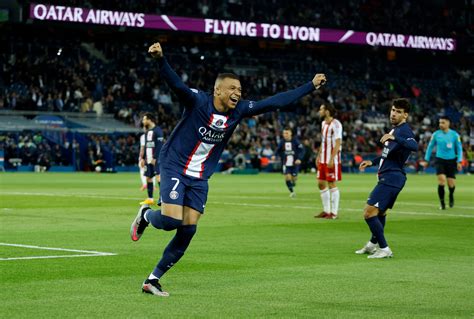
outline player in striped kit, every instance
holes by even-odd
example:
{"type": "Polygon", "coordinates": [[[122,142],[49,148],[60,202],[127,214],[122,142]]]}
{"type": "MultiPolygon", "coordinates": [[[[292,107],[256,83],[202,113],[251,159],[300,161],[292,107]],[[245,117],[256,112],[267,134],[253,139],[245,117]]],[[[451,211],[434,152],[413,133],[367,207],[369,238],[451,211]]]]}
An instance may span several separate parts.
{"type": "Polygon", "coordinates": [[[156,125],[156,121],[152,113],[145,113],[142,118],[142,123],[146,131],[144,135],[144,158],[141,159],[139,165],[145,168],[144,174],[146,177],[148,198],[139,204],[144,205],[150,205],[154,203],[153,196],[155,175],[159,183],[160,179],[159,160],[159,154],[161,150],[163,142],[163,133],[160,127],[156,125]]]}
{"type": "Polygon", "coordinates": [[[320,147],[316,161],[318,185],[320,190],[320,194],[323,206],[323,211],[315,216],[316,218],[337,219],[338,213],[340,194],[336,182],[341,180],[342,176],[341,154],[342,131],[343,131],[342,125],[338,120],[334,118],[336,111],[332,104],[325,102],[320,107],[319,113],[320,117],[324,119],[322,123],[322,138],[320,147]]]}
{"type": "Polygon", "coordinates": [[[242,94],[240,80],[236,75],[229,73],[219,74],[215,82],[213,94],[211,94],[188,88],[171,68],[163,54],[160,44],[156,43],[149,48],[149,52],[157,61],[161,77],[175,93],[184,107],[184,111],[181,119],[164,145],[160,154],[161,188],[162,210],[153,210],[147,205],[142,205],[131,226],[130,234],[133,241],[139,240],[148,225],[167,231],[176,230],[176,234],[165,249],[160,261],[142,285],[142,291],[159,296],[168,296],[167,292],[163,291],[159,280],[184,254],[196,232],[198,221],[203,213],[206,204],[208,191],[208,180],[214,172],[223,151],[232,134],[241,121],[245,118],[275,110],[292,103],[317,89],[326,82],[325,74],[316,74],[312,80],[293,90],[278,94],[260,101],[241,100],[242,94]]]}
{"type": "MultiPolygon", "coordinates": [[[[142,185],[140,189],[142,191],[143,191],[148,188],[147,187],[147,178],[145,175],[145,133],[144,133],[140,135],[140,146],[138,162],[140,178],[142,185]]],[[[156,185],[156,178],[154,178],[153,181],[154,186],[154,190],[157,190],[156,185]]],[[[146,132],[146,129],[144,129],[144,132],[146,132]]]]}
{"type": "MultiPolygon", "coordinates": [[[[296,186],[296,182],[298,174],[299,166],[301,163],[301,159],[304,154],[304,150],[303,146],[298,139],[292,137],[292,129],[288,127],[283,130],[283,140],[279,144],[276,153],[280,158],[282,162],[282,170],[285,177],[285,182],[290,193],[290,197],[294,198],[296,195],[294,188],[296,186]]],[[[274,160],[274,156],[272,159],[274,160]]]]}

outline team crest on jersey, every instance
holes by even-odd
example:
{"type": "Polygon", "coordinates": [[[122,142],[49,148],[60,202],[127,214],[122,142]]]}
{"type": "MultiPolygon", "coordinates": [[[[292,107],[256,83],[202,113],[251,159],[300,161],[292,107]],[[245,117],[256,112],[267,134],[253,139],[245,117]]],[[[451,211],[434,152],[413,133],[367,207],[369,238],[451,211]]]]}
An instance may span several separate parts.
{"type": "Polygon", "coordinates": [[[179,193],[178,192],[173,190],[173,191],[170,192],[169,197],[173,200],[174,200],[178,199],[179,195],[179,193]]]}
{"type": "Polygon", "coordinates": [[[212,129],[219,131],[224,131],[227,127],[227,123],[226,123],[228,118],[226,116],[215,114],[213,114],[211,118],[211,123],[209,124],[212,129]]]}

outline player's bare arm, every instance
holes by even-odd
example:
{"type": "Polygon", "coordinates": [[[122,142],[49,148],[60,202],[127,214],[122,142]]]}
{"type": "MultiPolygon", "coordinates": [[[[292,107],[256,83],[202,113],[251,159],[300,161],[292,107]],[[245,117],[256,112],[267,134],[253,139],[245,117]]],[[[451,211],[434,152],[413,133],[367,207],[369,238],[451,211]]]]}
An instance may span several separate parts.
{"type": "Polygon", "coordinates": [[[149,47],[148,51],[152,57],[156,59],[164,57],[163,56],[163,52],[161,46],[159,42],[156,42],[149,47]]]}
{"type": "Polygon", "coordinates": [[[315,75],[312,81],[316,89],[318,89],[327,82],[326,75],[324,74],[319,73],[315,75]]]}
{"type": "Polygon", "coordinates": [[[334,159],[337,154],[339,151],[341,144],[341,139],[336,139],[335,147],[334,148],[330,156],[330,160],[328,164],[329,169],[330,168],[334,167],[334,159]]]}

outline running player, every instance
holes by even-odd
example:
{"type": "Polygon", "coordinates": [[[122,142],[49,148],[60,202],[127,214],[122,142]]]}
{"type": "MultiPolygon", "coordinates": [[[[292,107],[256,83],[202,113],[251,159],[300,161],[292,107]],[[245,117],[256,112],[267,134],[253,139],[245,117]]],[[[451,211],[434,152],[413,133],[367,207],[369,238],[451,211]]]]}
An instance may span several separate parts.
{"type": "Polygon", "coordinates": [[[165,249],[161,259],[143,284],[142,291],[159,296],[165,296],[169,294],[163,290],[159,281],[166,272],[180,260],[195,234],[198,221],[205,209],[208,191],[208,182],[230,137],[242,119],[278,109],[292,103],[317,89],[326,82],[325,74],[316,74],[312,80],[297,88],[259,101],[241,100],[242,94],[240,80],[236,75],[229,73],[219,74],[215,82],[213,94],[209,94],[193,89],[189,89],[171,68],[163,54],[160,44],[155,42],[149,49],[149,53],[157,60],[160,74],[177,96],[185,109],[181,119],[164,145],[160,154],[162,210],[153,210],[147,205],[142,205],[131,226],[131,239],[137,242],[150,222],[156,228],[168,231],[176,229],[176,234],[165,249]]]}

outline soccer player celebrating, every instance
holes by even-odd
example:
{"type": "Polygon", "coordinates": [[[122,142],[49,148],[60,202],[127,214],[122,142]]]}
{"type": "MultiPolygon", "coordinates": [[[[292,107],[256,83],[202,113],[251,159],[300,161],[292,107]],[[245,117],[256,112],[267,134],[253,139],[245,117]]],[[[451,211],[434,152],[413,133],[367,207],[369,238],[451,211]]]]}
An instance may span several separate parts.
{"type": "Polygon", "coordinates": [[[372,161],[366,160],[360,164],[359,168],[362,172],[366,167],[378,165],[378,183],[369,196],[364,212],[364,218],[370,229],[372,236],[369,242],[361,249],[354,252],[357,254],[370,254],[367,258],[389,258],[394,256],[386,241],[384,234],[384,229],[386,218],[386,210],[392,208],[398,195],[405,185],[406,179],[406,174],[404,170],[404,165],[408,158],[410,153],[418,150],[418,144],[414,138],[414,134],[409,126],[406,122],[410,111],[410,105],[408,100],[403,98],[393,100],[390,115],[390,122],[393,126],[390,132],[382,136],[380,141],[384,146],[381,156],[376,158],[372,161]]]}
{"type": "Polygon", "coordinates": [[[462,146],[459,134],[450,128],[450,119],[446,115],[439,118],[439,130],[435,131],[432,136],[426,151],[425,158],[425,162],[422,162],[423,167],[428,167],[433,148],[436,146],[436,172],[438,179],[438,194],[440,202],[440,209],[444,210],[446,208],[445,201],[445,185],[447,179],[449,191],[449,207],[454,207],[455,176],[456,170],[461,171],[462,169],[462,146]]]}
{"type": "Polygon", "coordinates": [[[290,192],[290,197],[293,198],[296,196],[295,189],[299,166],[301,163],[301,159],[304,154],[304,150],[303,146],[297,139],[292,137],[292,132],[291,128],[285,128],[283,132],[283,140],[279,144],[276,153],[280,158],[282,162],[282,169],[287,187],[290,192]]]}
{"type": "Polygon", "coordinates": [[[341,158],[342,125],[338,120],[334,118],[336,111],[333,105],[325,101],[320,107],[319,114],[323,120],[322,125],[322,138],[320,147],[316,161],[318,185],[320,190],[320,194],[323,206],[323,211],[314,217],[319,218],[336,219],[338,215],[340,193],[337,187],[336,182],[341,180],[342,176],[341,171],[342,171],[341,158]]]}
{"type": "Polygon", "coordinates": [[[145,158],[140,161],[139,165],[145,167],[145,171],[144,175],[146,176],[148,198],[139,204],[144,205],[150,205],[154,203],[153,197],[154,185],[153,179],[156,175],[159,183],[160,174],[159,165],[159,154],[161,150],[163,142],[163,133],[160,127],[156,125],[156,121],[152,113],[145,113],[142,118],[142,124],[146,130],[145,134],[145,141],[144,154],[145,158]]]}
{"type": "Polygon", "coordinates": [[[259,101],[242,100],[241,84],[237,76],[230,73],[219,74],[215,82],[213,94],[209,94],[193,89],[189,89],[171,68],[163,54],[160,44],[155,42],[149,49],[151,56],[157,60],[161,76],[175,93],[185,108],[181,119],[164,145],[160,154],[162,210],[153,210],[147,205],[142,205],[131,227],[131,238],[135,241],[139,240],[148,225],[167,231],[176,230],[176,234],[165,249],[161,259],[143,284],[141,291],[159,296],[169,296],[162,289],[159,280],[184,254],[196,232],[197,223],[204,211],[208,192],[208,182],[230,137],[242,119],[267,112],[276,110],[289,104],[314,91],[326,82],[325,74],[316,74],[312,80],[297,88],[259,101]]]}

